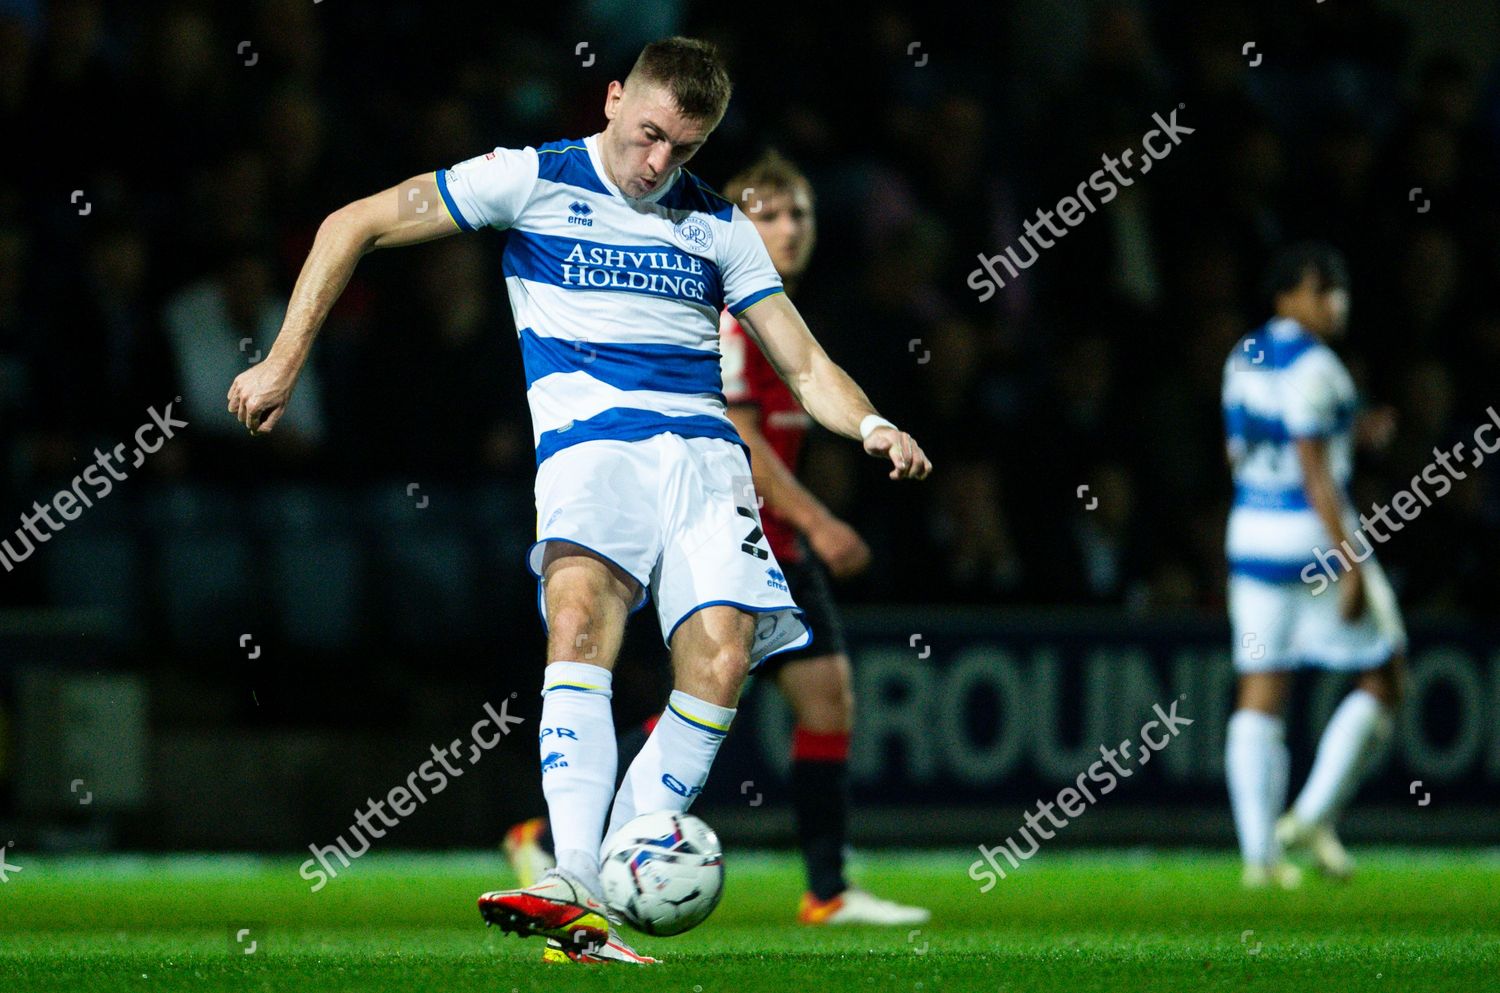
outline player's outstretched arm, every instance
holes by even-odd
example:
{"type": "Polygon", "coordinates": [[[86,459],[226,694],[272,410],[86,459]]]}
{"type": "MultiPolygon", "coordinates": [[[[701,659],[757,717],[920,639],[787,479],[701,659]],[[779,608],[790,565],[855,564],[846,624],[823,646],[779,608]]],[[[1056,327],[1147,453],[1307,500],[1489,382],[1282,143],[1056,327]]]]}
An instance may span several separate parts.
{"type": "Polygon", "coordinates": [[[776,293],[757,302],[737,316],[809,414],[825,428],[843,436],[862,440],[866,452],[878,458],[889,458],[894,465],[890,479],[924,479],[933,467],[914,438],[885,422],[862,433],[862,425],[870,418],[880,420],[866,395],[841,367],[834,363],[812,335],[797,309],[784,294],[776,293]]]}
{"type": "Polygon", "coordinates": [[[340,208],[324,219],[296,282],[280,333],[266,358],[235,378],[228,392],[228,410],[253,433],[271,431],[283,413],[314,340],[362,256],[375,249],[416,244],[454,234],[460,230],[443,205],[434,174],[429,173],[340,208]]]}

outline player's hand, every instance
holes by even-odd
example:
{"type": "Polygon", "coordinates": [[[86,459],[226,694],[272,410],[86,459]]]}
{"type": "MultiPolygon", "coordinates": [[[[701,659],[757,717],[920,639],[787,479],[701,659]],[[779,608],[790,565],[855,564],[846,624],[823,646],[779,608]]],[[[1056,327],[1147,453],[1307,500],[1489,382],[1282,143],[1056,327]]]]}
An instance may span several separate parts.
{"type": "Polygon", "coordinates": [[[265,360],[237,376],[228,391],[228,409],[253,435],[271,431],[283,415],[295,384],[296,372],[269,355],[265,360]]]}
{"type": "Polygon", "coordinates": [[[1387,404],[1360,412],[1356,419],[1355,430],[1357,442],[1361,447],[1377,451],[1382,451],[1388,448],[1394,437],[1397,425],[1397,415],[1394,407],[1387,404]]]}
{"type": "Polygon", "coordinates": [[[888,477],[894,480],[905,479],[923,479],[930,473],[932,466],[922,449],[910,435],[895,428],[881,427],[871,432],[864,442],[865,452],[876,457],[889,457],[894,466],[888,477]]]}
{"type": "Polygon", "coordinates": [[[1338,583],[1339,595],[1339,610],[1341,618],[1347,623],[1354,623],[1364,615],[1367,605],[1364,585],[1361,571],[1356,567],[1343,576],[1338,583]]]}
{"type": "Polygon", "coordinates": [[[806,539],[813,552],[835,578],[843,579],[859,574],[867,568],[871,560],[871,551],[868,545],[852,527],[830,514],[825,520],[806,532],[806,539]]]}

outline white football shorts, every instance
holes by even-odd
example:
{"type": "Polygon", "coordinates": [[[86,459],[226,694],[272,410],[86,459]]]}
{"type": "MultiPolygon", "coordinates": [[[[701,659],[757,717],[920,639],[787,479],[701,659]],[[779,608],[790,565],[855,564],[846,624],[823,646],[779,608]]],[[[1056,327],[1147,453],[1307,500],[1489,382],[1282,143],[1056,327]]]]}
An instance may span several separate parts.
{"type": "Polygon", "coordinates": [[[1237,672],[1246,673],[1287,670],[1307,666],[1342,671],[1362,671],[1378,667],[1406,648],[1406,633],[1393,590],[1373,555],[1361,564],[1368,609],[1357,622],[1349,624],[1340,617],[1338,583],[1327,583],[1316,597],[1312,586],[1304,582],[1272,583],[1242,575],[1230,576],[1228,601],[1233,637],[1233,660],[1237,672]]]}
{"type": "Polygon", "coordinates": [[[536,476],[537,540],[528,551],[527,566],[538,579],[538,609],[546,628],[546,607],[540,576],[547,541],[569,542],[590,549],[634,577],[640,588],[630,613],[654,599],[664,642],[670,647],[672,634],[689,615],[704,607],[723,603],[759,615],[750,657],[752,669],[773,653],[805,647],[813,640],[762,529],[749,463],[743,448],[729,440],[662,433],[640,441],[591,440],[562,449],[542,463],[536,476]]]}

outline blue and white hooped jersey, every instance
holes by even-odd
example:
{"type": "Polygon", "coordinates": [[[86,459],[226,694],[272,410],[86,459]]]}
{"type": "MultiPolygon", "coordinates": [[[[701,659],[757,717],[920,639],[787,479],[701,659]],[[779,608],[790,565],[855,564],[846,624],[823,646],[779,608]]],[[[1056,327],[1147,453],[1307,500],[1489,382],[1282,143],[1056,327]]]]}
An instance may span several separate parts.
{"type": "Polygon", "coordinates": [[[1299,582],[1303,568],[1314,561],[1314,547],[1328,548],[1331,538],[1307,499],[1295,442],[1318,437],[1327,441],[1329,467],[1336,485],[1347,493],[1353,466],[1352,426],[1358,399],[1353,380],[1335,353],[1294,320],[1284,318],[1272,320],[1241,338],[1224,366],[1222,402],[1235,495],[1225,542],[1231,573],[1274,582],[1299,582]]]}
{"type": "Polygon", "coordinates": [[[605,174],[596,136],[520,149],[499,148],[436,173],[438,188],[454,221],[466,232],[487,226],[508,230],[503,271],[521,346],[538,465],[564,447],[595,439],[640,440],[668,431],[687,437],[718,437],[742,443],[727,413],[720,380],[719,313],[726,306],[736,315],[783,287],[753,222],[685,169],[643,199],[626,199],[605,174]]]}

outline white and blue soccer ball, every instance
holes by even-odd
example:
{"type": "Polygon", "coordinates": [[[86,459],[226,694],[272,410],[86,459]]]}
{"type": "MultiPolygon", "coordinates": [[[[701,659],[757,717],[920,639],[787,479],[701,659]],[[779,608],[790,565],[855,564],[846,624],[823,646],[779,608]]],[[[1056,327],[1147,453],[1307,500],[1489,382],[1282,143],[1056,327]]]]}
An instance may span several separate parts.
{"type": "Polygon", "coordinates": [[[721,846],[715,832],[699,818],[683,813],[660,811],[633,818],[612,836],[602,863],[601,878],[606,904],[632,927],[652,936],[670,936],[686,932],[706,920],[722,896],[724,868],[721,846]]]}

